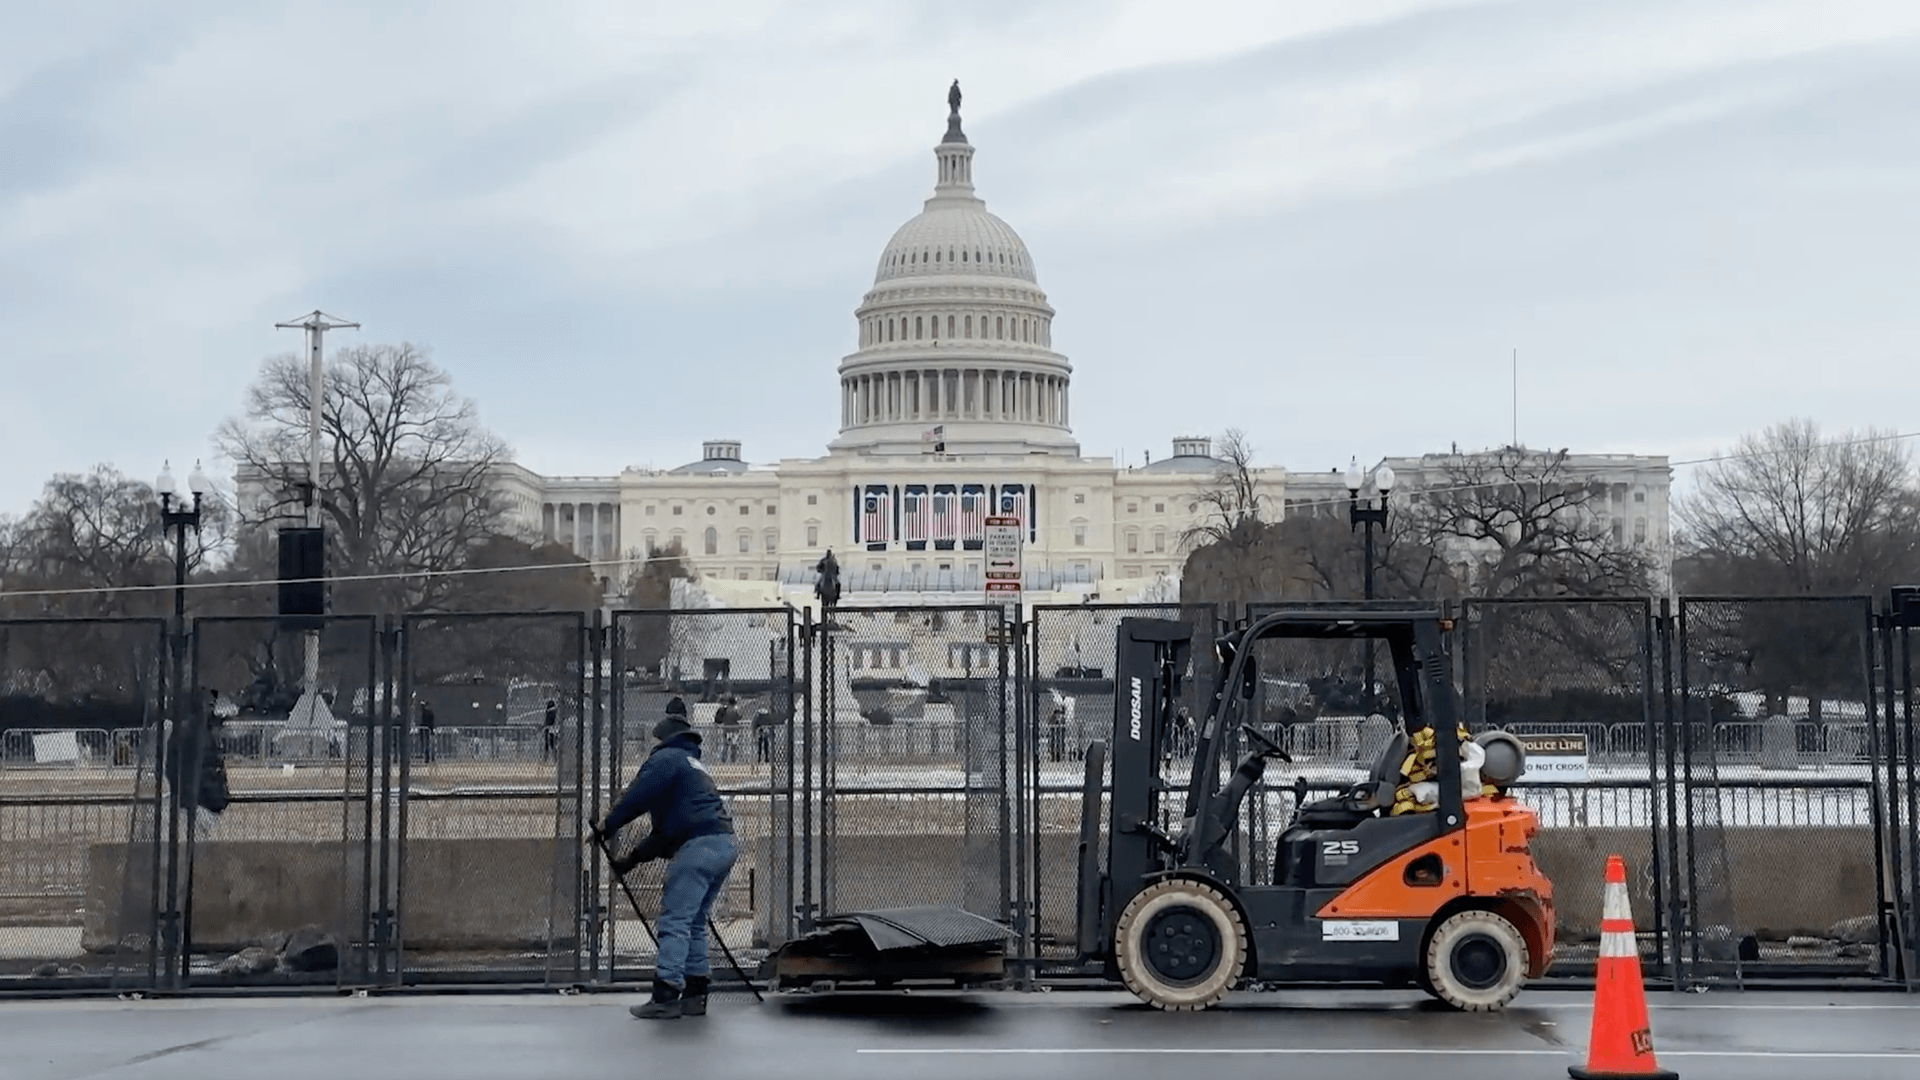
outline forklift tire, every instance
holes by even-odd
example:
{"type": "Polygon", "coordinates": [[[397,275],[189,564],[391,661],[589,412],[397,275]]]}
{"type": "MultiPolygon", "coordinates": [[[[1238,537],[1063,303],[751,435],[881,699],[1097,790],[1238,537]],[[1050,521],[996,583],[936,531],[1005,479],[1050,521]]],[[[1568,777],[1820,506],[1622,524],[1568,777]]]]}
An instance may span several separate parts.
{"type": "Polygon", "coordinates": [[[1501,1010],[1519,993],[1529,967],[1529,952],[1523,936],[1507,919],[1491,911],[1467,909],[1448,918],[1430,935],[1421,982],[1435,997],[1459,1010],[1477,1012],[1501,1010]]]}
{"type": "Polygon", "coordinates": [[[1238,981],[1248,954],[1247,932],[1235,906],[1220,890],[1200,880],[1170,879],[1153,884],[1136,895],[1123,910],[1116,926],[1114,952],[1117,966],[1127,987],[1142,1000],[1165,1011],[1198,1011],[1218,1001],[1238,981]]]}

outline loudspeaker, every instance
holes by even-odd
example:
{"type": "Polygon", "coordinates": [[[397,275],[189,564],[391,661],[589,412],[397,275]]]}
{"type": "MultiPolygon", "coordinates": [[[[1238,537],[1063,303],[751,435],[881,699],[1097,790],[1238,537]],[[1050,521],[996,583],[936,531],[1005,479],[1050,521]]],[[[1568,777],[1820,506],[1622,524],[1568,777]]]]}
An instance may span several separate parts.
{"type": "Polygon", "coordinates": [[[323,528],[284,528],[279,531],[279,613],[285,626],[304,629],[318,628],[326,611],[325,568],[325,537],[323,528]]]}
{"type": "Polygon", "coordinates": [[[1920,586],[1894,586],[1890,591],[1889,609],[1897,626],[1920,627],[1920,586]]]}

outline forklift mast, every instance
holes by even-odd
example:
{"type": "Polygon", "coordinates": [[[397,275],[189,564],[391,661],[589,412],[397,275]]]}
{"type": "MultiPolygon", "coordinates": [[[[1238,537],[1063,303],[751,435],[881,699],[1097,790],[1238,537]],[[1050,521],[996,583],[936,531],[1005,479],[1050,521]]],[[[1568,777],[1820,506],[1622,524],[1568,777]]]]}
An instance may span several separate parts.
{"type": "Polygon", "coordinates": [[[1129,618],[1121,620],[1116,649],[1115,721],[1112,736],[1112,793],[1109,818],[1109,851],[1107,875],[1110,880],[1132,881],[1161,870],[1173,843],[1156,825],[1161,798],[1160,755],[1167,743],[1179,699],[1181,678],[1191,656],[1192,627],[1168,620],[1129,618]]]}

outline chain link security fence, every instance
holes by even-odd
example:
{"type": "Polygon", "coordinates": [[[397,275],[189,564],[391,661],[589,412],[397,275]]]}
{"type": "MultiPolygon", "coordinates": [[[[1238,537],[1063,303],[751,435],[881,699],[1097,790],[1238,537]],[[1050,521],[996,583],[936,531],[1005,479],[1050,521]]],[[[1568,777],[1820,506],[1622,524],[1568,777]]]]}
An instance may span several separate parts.
{"type": "MultiPolygon", "coordinates": [[[[844,608],[824,623],[794,609],[468,614],[319,620],[315,633],[271,618],[194,620],[178,635],[164,621],[0,621],[0,989],[187,989],[318,983],[345,988],[460,983],[628,983],[650,973],[653,942],[587,840],[652,748],[651,728],[679,697],[735,818],[742,854],[713,925],[746,964],[831,913],[908,904],[952,904],[1007,923],[1020,977],[1076,971],[1074,886],[1085,745],[1113,737],[1115,631],[1126,616],[1184,621],[1194,642],[1179,701],[1197,723],[1212,685],[1218,612],[1204,605],[1038,607],[1024,625],[993,606],[844,608]]],[[[1559,973],[1591,971],[1605,855],[1627,856],[1648,978],[1682,984],[1857,977],[1916,982],[1914,919],[1920,876],[1911,625],[1861,599],[1684,599],[1669,610],[1638,600],[1471,602],[1455,614],[1454,667],[1466,723],[1584,745],[1576,761],[1543,754],[1515,791],[1540,817],[1534,857],[1557,885],[1559,973]]],[[[1275,764],[1247,802],[1235,845],[1246,880],[1271,880],[1274,846],[1300,801],[1338,790],[1377,764],[1398,715],[1391,663],[1354,642],[1262,642],[1251,716],[1295,761],[1275,764]]],[[[1198,733],[1177,719],[1160,748],[1162,783],[1185,786],[1198,733]]],[[[630,876],[647,922],[658,918],[660,871],[651,865],[630,876]]]]}
{"type": "Polygon", "coordinates": [[[166,624],[159,620],[0,620],[0,981],[73,986],[87,981],[150,986],[159,976],[157,897],[152,888],[162,819],[159,748],[167,693],[178,677],[171,667],[166,624]]]}

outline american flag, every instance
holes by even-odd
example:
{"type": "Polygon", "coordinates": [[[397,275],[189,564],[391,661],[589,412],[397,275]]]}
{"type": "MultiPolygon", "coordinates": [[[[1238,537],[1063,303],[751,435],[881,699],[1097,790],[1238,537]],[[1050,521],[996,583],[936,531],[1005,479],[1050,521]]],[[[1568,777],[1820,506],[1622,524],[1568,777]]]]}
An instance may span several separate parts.
{"type": "Polygon", "coordinates": [[[888,495],[883,494],[870,494],[865,497],[863,508],[862,532],[864,541],[870,543],[885,543],[891,540],[889,505],[888,495]]]}
{"type": "Polygon", "coordinates": [[[893,539],[893,510],[885,494],[873,494],[866,497],[865,513],[860,520],[860,531],[869,544],[885,544],[893,539]]]}
{"type": "Polygon", "coordinates": [[[1026,519],[1025,510],[1025,493],[1021,490],[1009,490],[1003,489],[1000,495],[1000,505],[997,513],[1004,516],[1012,516],[1020,520],[1024,524],[1026,519]]]}
{"type": "Polygon", "coordinates": [[[937,492],[932,497],[932,522],[933,538],[939,540],[951,540],[956,538],[957,532],[956,496],[950,492],[937,492]]]}
{"type": "Polygon", "coordinates": [[[967,491],[960,496],[961,538],[967,540],[981,540],[984,536],[984,523],[986,498],[984,492],[967,491]]]}
{"type": "Polygon", "coordinates": [[[929,518],[927,496],[922,492],[908,492],[903,495],[903,539],[908,542],[923,541],[928,539],[929,518]]]}

